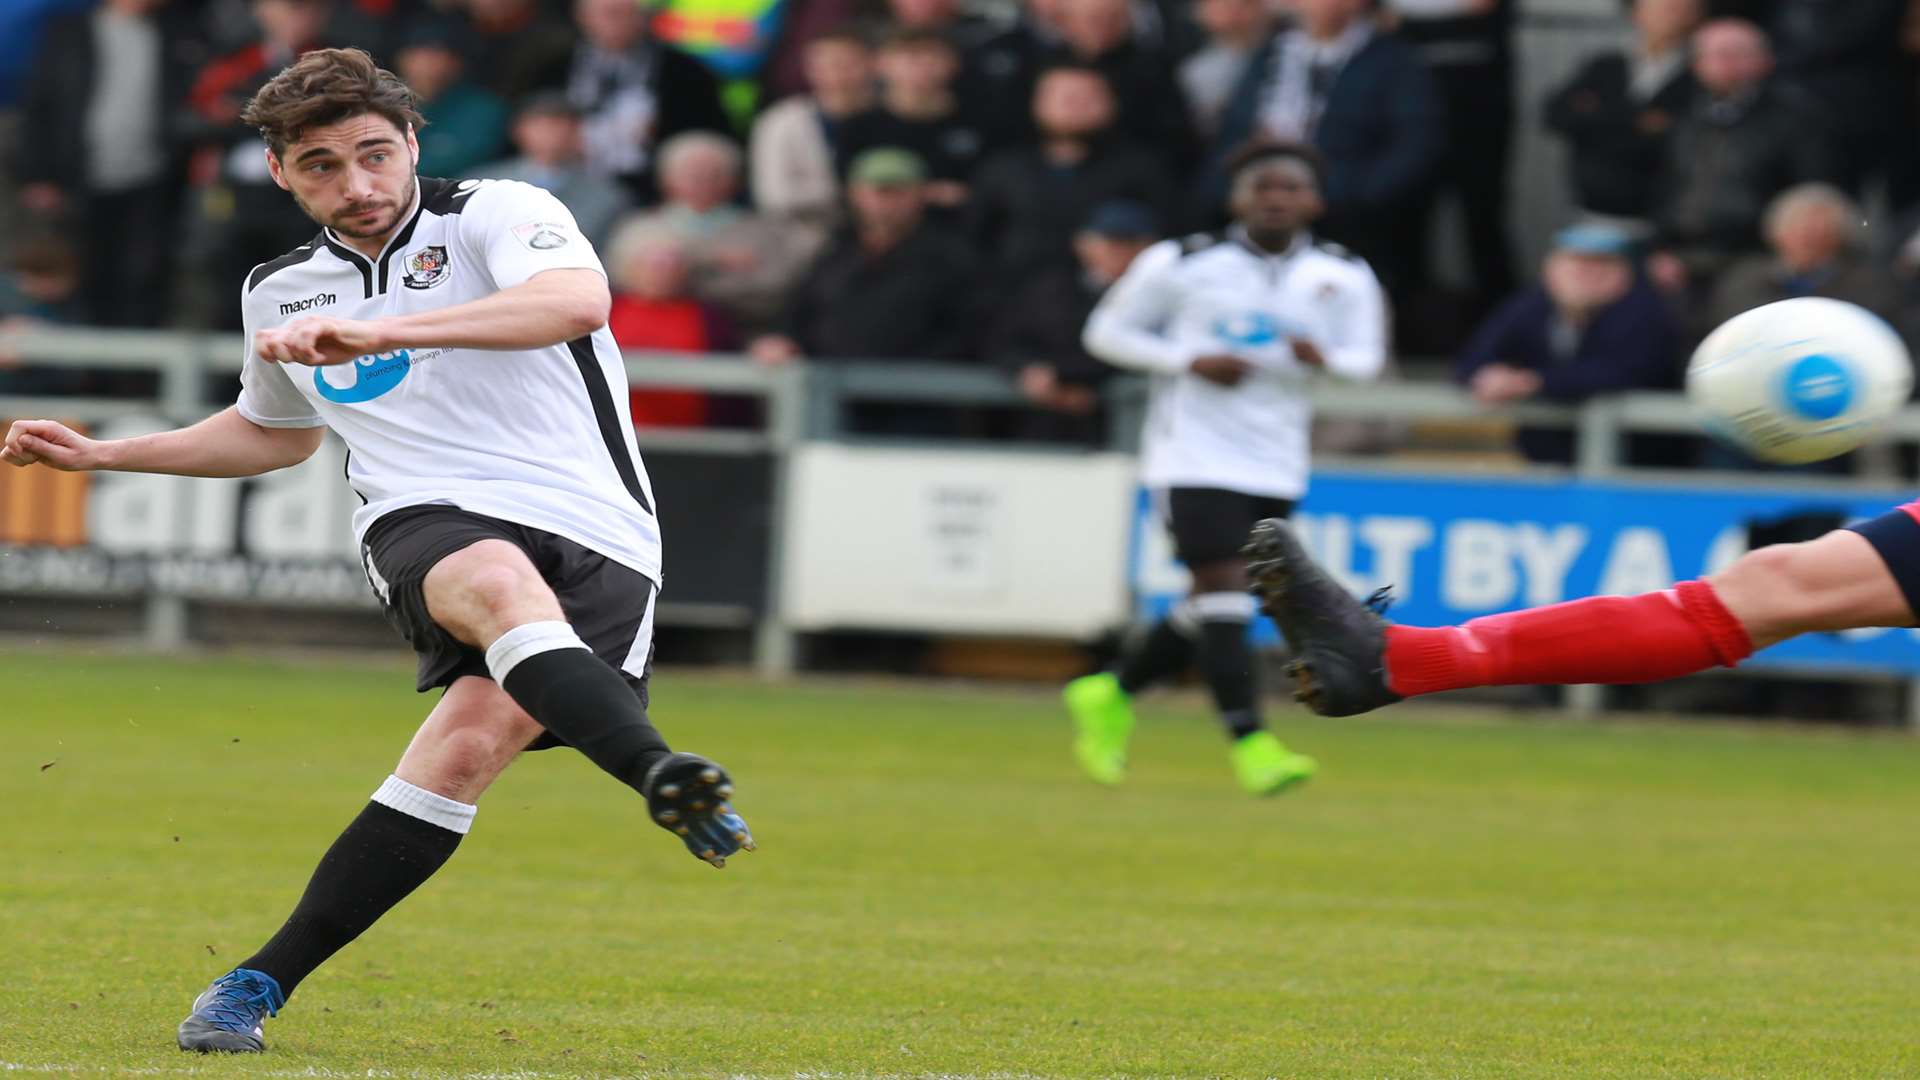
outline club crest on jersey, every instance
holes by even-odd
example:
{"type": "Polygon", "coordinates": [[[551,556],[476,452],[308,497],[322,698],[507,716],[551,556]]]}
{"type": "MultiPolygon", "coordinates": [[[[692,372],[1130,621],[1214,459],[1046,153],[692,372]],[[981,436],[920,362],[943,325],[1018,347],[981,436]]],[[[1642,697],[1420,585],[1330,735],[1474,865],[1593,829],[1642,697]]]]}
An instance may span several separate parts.
{"type": "Polygon", "coordinates": [[[405,257],[405,272],[402,277],[402,283],[405,287],[418,290],[432,288],[444,282],[448,277],[450,265],[447,249],[444,245],[432,245],[411,253],[405,257]]]}
{"type": "Polygon", "coordinates": [[[541,251],[553,250],[565,246],[569,243],[568,231],[565,226],[549,222],[532,222],[513,227],[512,233],[522,244],[532,250],[541,251]]]}
{"type": "Polygon", "coordinates": [[[395,352],[359,357],[350,363],[313,368],[314,389],[323,399],[340,404],[357,404],[373,400],[395,389],[407,376],[412,366],[410,351],[402,349],[395,352]],[[350,377],[352,382],[343,386],[339,381],[350,377]]]}

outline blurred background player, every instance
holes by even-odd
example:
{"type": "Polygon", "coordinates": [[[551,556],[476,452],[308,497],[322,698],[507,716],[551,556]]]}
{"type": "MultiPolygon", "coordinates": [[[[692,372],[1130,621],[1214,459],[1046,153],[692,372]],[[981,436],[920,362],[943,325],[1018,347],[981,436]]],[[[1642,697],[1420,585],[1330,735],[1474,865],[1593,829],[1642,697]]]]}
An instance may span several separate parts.
{"type": "Polygon", "coordinates": [[[1092,779],[1109,785],[1124,779],[1134,694],[1185,669],[1197,658],[1231,743],[1235,779],[1251,794],[1273,794],[1315,773],[1313,759],[1290,751],[1263,726],[1248,630],[1255,611],[1240,551],[1246,529],[1262,517],[1286,517],[1307,490],[1311,407],[1305,393],[1317,371],[1357,380],[1377,378],[1387,360],[1386,307],[1382,290],[1366,262],[1336,247],[1316,243],[1309,229],[1322,210],[1320,158],[1298,144],[1257,144],[1238,153],[1228,167],[1232,225],[1223,232],[1164,242],[1143,253],[1093,311],[1083,335],[1088,351],[1110,363],[1153,376],[1143,450],[1143,481],[1155,494],[1179,559],[1193,575],[1192,594],[1182,605],[1130,641],[1114,670],[1071,682],[1063,695],[1077,728],[1076,757],[1092,779]]]}

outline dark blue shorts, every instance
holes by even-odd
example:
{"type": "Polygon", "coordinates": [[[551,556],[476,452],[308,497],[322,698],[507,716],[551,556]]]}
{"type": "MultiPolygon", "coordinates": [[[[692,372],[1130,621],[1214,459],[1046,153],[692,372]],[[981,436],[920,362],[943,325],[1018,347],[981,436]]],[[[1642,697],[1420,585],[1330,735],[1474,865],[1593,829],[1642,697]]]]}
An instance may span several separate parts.
{"type": "Polygon", "coordinates": [[[1920,614],[1920,502],[1906,504],[1873,519],[1854,525],[1850,529],[1866,538],[1883,560],[1905,597],[1910,611],[1920,614]]]}

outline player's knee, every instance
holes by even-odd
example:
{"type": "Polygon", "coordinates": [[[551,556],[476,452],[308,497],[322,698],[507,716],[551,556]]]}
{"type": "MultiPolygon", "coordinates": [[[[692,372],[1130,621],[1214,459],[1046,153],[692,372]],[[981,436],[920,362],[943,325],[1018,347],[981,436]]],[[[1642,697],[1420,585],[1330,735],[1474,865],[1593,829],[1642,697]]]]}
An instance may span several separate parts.
{"type": "Polygon", "coordinates": [[[435,772],[437,781],[454,791],[473,792],[488,785],[515,756],[541,733],[541,727],[509,700],[506,707],[492,708],[472,713],[449,725],[439,733],[435,772]]]}

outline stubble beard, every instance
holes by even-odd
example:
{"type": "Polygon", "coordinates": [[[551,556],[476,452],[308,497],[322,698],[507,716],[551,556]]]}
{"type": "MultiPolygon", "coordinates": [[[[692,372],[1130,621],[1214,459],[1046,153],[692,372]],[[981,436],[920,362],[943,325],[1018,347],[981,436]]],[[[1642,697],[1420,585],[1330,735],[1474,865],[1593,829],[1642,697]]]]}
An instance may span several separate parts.
{"type": "Polygon", "coordinates": [[[389,235],[399,226],[401,219],[413,202],[417,187],[417,176],[409,178],[407,189],[392,209],[391,216],[377,226],[358,228],[350,227],[342,223],[351,219],[355,214],[346,208],[336,214],[331,222],[322,222],[320,217],[308,203],[296,194],[294,198],[301,210],[317,223],[322,223],[341,236],[354,239],[372,239],[389,235]]]}

